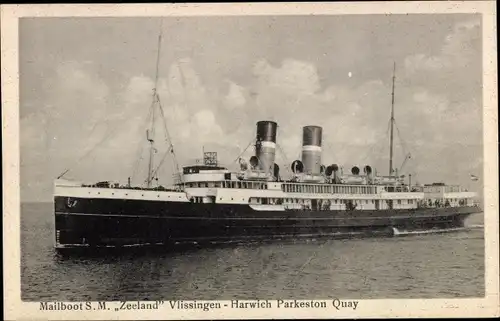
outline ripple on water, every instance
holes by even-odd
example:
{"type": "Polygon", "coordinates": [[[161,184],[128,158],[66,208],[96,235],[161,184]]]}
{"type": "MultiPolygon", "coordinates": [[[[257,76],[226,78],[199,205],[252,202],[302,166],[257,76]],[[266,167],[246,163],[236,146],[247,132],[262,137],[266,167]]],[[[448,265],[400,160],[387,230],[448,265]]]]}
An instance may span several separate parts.
{"type": "Polygon", "coordinates": [[[21,220],[22,234],[21,286],[23,300],[33,301],[42,300],[130,300],[181,299],[280,298],[287,299],[300,297],[321,298],[330,297],[355,298],[443,298],[484,296],[484,243],[483,230],[476,228],[470,230],[445,234],[417,235],[399,238],[306,241],[268,244],[228,245],[221,247],[181,253],[162,253],[86,258],[61,258],[52,251],[53,237],[52,207],[36,204],[23,205],[21,220]]]}

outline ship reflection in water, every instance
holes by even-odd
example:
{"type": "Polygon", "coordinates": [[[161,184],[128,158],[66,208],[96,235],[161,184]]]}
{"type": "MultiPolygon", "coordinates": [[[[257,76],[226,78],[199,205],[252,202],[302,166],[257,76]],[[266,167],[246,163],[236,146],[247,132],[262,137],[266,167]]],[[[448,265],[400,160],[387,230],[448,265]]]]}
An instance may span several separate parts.
{"type": "Polygon", "coordinates": [[[141,300],[243,299],[254,298],[266,299],[321,298],[340,297],[346,299],[391,298],[447,298],[484,296],[484,258],[483,219],[482,214],[472,215],[466,222],[466,229],[452,233],[419,235],[404,237],[334,240],[306,239],[294,242],[236,244],[194,248],[189,250],[148,252],[144,247],[140,251],[92,256],[74,256],[64,257],[55,253],[53,246],[54,230],[51,204],[43,203],[22,204],[22,230],[21,239],[22,269],[21,273],[22,297],[23,301],[141,300]]]}

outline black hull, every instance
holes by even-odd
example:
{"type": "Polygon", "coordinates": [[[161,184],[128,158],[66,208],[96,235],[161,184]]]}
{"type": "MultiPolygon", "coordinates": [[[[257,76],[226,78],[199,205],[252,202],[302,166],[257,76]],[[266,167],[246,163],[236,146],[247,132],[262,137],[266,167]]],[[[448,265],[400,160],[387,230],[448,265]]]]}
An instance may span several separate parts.
{"type": "Polygon", "coordinates": [[[96,199],[55,197],[56,249],[123,247],[130,247],[162,245],[203,244],[278,240],[292,240],[300,238],[338,238],[380,236],[391,236],[399,230],[411,230],[450,229],[463,227],[465,218],[471,214],[481,211],[476,207],[451,207],[389,210],[356,210],[352,211],[336,210],[256,211],[247,205],[201,204],[179,202],[109,199],[96,199]]]}

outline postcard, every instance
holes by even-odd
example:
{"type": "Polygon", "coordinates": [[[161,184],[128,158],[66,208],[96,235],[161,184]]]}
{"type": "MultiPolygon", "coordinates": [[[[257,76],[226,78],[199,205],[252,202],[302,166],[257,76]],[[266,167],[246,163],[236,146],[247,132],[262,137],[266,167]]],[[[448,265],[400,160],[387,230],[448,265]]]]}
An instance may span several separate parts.
{"type": "Polygon", "coordinates": [[[496,14],[494,1],[187,4],[1,5],[4,279],[4,311],[6,320],[193,319],[468,317],[499,316],[497,71],[496,14]]]}

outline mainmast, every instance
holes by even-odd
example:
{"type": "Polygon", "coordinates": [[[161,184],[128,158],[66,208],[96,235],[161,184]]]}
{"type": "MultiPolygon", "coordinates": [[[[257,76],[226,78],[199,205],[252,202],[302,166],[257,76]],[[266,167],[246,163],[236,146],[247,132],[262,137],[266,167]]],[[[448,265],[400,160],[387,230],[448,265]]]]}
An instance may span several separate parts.
{"type": "Polygon", "coordinates": [[[396,63],[394,62],[393,72],[392,93],[391,115],[390,122],[390,147],[389,168],[389,176],[393,176],[393,134],[394,120],[395,122],[394,115],[394,97],[395,81],[395,77],[396,63]]]}

